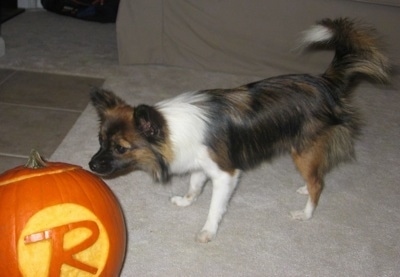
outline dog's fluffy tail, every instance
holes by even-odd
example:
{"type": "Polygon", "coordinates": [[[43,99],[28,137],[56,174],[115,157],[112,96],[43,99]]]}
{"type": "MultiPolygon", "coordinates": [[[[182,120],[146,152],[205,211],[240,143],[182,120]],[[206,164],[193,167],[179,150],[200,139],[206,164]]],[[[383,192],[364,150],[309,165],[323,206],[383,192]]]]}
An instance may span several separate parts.
{"type": "Polygon", "coordinates": [[[324,19],[318,22],[308,30],[304,32],[302,43],[305,46],[331,48],[335,49],[335,55],[330,65],[323,76],[337,82],[344,82],[344,85],[348,85],[351,80],[356,76],[360,74],[381,82],[388,82],[390,69],[388,58],[382,53],[379,47],[379,41],[375,30],[368,26],[347,18],[339,18],[337,19],[324,19]]]}

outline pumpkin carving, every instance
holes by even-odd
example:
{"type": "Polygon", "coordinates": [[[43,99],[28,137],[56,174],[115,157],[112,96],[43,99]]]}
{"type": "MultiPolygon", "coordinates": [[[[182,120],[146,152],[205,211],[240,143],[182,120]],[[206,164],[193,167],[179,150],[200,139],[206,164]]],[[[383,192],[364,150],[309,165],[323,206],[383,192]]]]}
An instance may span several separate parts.
{"type": "Polygon", "coordinates": [[[48,162],[43,162],[37,152],[33,151],[27,165],[14,168],[0,175],[0,276],[118,276],[122,266],[125,253],[126,241],[126,231],[122,212],[116,198],[110,189],[101,179],[78,166],[64,163],[48,162]]]}

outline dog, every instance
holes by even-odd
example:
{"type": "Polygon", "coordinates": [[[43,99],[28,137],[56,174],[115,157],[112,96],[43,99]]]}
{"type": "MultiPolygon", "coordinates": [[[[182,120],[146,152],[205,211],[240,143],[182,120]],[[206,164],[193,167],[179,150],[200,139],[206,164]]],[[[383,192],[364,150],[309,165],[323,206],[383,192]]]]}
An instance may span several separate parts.
{"type": "Polygon", "coordinates": [[[324,177],[336,164],[354,159],[354,143],[360,132],[361,120],[358,112],[351,102],[353,89],[362,76],[382,82],[388,82],[390,67],[387,57],[381,52],[375,30],[349,18],[322,19],[303,34],[302,46],[308,49],[321,48],[334,50],[335,54],[332,61],[324,73],[319,75],[299,74],[277,76],[230,89],[211,89],[185,93],[151,106],[143,104],[133,107],[110,91],[99,89],[93,90],[90,97],[99,117],[100,125],[99,138],[100,148],[89,163],[90,170],[100,175],[109,175],[122,170],[143,170],[151,174],[155,181],[168,182],[172,175],[191,173],[188,192],[183,196],[172,196],[171,202],[182,207],[190,205],[196,200],[208,180],[212,181],[212,197],[206,223],[197,236],[198,242],[209,242],[216,236],[218,227],[242,172],[253,168],[281,154],[290,153],[296,166],[307,184],[297,191],[302,194],[308,194],[308,200],[303,210],[291,212],[293,219],[307,220],[312,217],[324,185],[324,177]]]}

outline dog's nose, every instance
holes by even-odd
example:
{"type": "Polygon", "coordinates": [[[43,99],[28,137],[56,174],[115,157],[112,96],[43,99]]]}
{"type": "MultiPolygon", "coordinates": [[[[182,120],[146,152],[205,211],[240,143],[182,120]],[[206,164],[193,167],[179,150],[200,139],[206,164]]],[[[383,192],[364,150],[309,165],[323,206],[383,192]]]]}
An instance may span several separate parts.
{"type": "Polygon", "coordinates": [[[103,164],[93,160],[89,162],[89,168],[93,171],[99,173],[101,173],[104,169],[104,165],[101,165],[103,164]]]}
{"type": "Polygon", "coordinates": [[[93,171],[97,171],[98,167],[98,165],[92,161],[90,161],[89,164],[89,168],[93,171]]]}
{"type": "Polygon", "coordinates": [[[111,173],[112,169],[110,165],[107,160],[101,159],[93,159],[89,162],[89,166],[90,170],[98,174],[103,175],[107,175],[111,173]]]}

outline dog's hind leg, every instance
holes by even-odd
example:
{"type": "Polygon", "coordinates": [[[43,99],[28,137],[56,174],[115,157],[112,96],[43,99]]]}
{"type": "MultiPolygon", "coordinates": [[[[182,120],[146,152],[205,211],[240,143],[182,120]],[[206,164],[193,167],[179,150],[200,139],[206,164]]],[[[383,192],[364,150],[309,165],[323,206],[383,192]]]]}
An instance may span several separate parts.
{"type": "Polygon", "coordinates": [[[190,182],[189,189],[185,196],[181,197],[182,196],[175,196],[171,198],[171,202],[176,205],[181,207],[185,207],[191,205],[197,198],[201,193],[206,182],[207,182],[208,178],[204,172],[202,171],[197,171],[193,173],[192,173],[190,178],[190,182]]]}
{"type": "Polygon", "coordinates": [[[314,143],[311,147],[299,153],[296,151],[292,151],[292,158],[298,170],[306,182],[306,188],[302,187],[297,191],[305,195],[308,191],[308,200],[304,210],[290,212],[293,218],[299,220],[306,220],[311,218],[319,200],[323,188],[324,182],[323,180],[326,166],[326,150],[324,137],[322,137],[314,143]]]}

